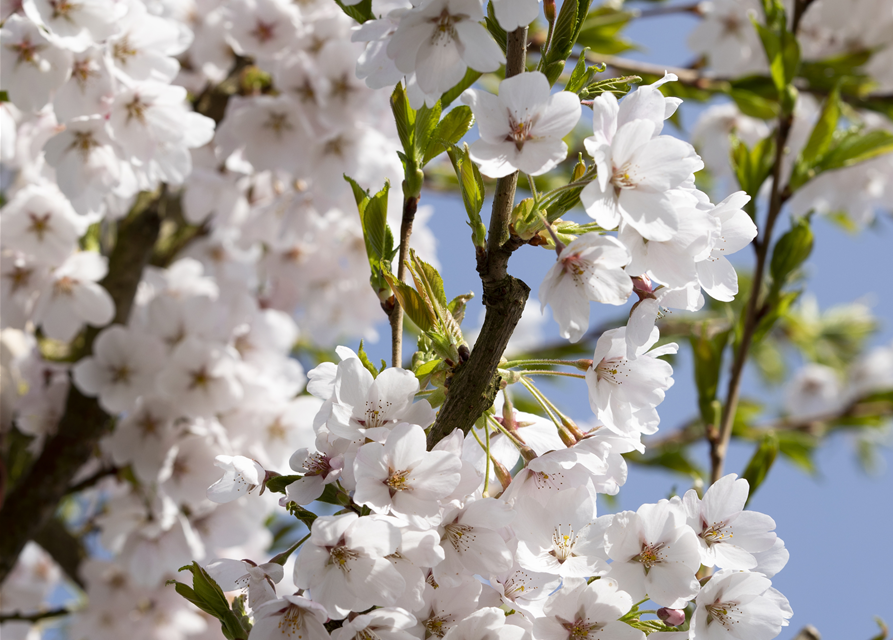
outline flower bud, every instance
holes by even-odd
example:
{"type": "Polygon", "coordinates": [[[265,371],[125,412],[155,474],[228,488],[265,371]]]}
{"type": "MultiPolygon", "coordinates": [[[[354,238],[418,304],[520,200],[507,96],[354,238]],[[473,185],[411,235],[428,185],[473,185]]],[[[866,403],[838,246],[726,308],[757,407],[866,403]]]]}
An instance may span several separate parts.
{"type": "Polygon", "coordinates": [[[678,626],[684,623],[686,619],[685,612],[684,610],[674,609],[664,607],[659,609],[658,609],[656,613],[659,619],[669,626],[678,626]]]}
{"type": "Polygon", "coordinates": [[[572,181],[575,182],[581,179],[585,173],[587,168],[581,152],[578,157],[578,163],[574,167],[572,178],[572,181]]]}
{"type": "Polygon", "coordinates": [[[554,23],[556,15],[556,4],[555,0],[544,0],[544,13],[547,21],[550,25],[554,23]]]}

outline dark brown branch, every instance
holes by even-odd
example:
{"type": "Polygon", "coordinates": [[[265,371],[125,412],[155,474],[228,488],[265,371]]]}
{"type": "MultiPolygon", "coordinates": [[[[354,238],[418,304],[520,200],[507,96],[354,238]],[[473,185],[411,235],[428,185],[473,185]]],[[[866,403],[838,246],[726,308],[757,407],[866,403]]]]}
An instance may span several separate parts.
{"type": "MultiPolygon", "coordinates": [[[[111,422],[108,415],[100,408],[96,399],[85,397],[72,385],[67,398],[65,411],[53,436],[48,439],[39,457],[8,496],[0,512],[0,520],[3,524],[3,534],[0,538],[0,584],[9,574],[26,542],[34,538],[51,520],[59,502],[66,493],[75,474],[91,457],[100,438],[109,432],[111,422]]],[[[115,323],[124,324],[128,319],[138,284],[158,236],[160,223],[157,207],[158,199],[142,193],[134,212],[119,226],[117,243],[110,257],[108,275],[101,283],[114,299],[116,308],[115,323]]],[[[88,353],[98,330],[93,328],[87,331],[83,354],[88,353]]]]}
{"type": "MultiPolygon", "coordinates": [[[[429,449],[455,429],[460,427],[466,435],[479,416],[491,406],[499,389],[500,379],[496,373],[499,362],[523,312],[530,289],[526,284],[507,274],[507,266],[510,256],[521,244],[510,235],[509,226],[518,174],[516,172],[498,180],[489,225],[486,251],[479,251],[477,268],[482,281],[483,297],[486,313],[483,326],[468,360],[458,368],[451,380],[446,399],[428,436],[429,449]]],[[[512,77],[525,71],[527,28],[520,28],[508,34],[506,77],[512,77]]]]}
{"type": "Polygon", "coordinates": [[[59,608],[40,612],[28,613],[15,612],[0,614],[0,623],[14,621],[35,622],[54,617],[58,617],[71,614],[73,612],[67,608],[59,608]]]}

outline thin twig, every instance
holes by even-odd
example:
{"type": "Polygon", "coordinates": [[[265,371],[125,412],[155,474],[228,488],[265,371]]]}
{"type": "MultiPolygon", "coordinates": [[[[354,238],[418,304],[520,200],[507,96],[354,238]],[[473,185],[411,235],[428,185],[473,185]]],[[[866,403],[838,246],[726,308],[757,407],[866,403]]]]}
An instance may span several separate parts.
{"type": "MultiPolygon", "coordinates": [[[[406,276],[407,268],[406,262],[408,255],[411,234],[419,200],[418,196],[409,196],[404,199],[403,214],[401,223],[399,257],[397,275],[398,281],[403,282],[406,276]]],[[[402,346],[404,310],[400,304],[396,303],[389,314],[392,342],[392,367],[402,367],[402,346]]]]}
{"type": "Polygon", "coordinates": [[[679,5],[671,5],[654,7],[638,10],[634,10],[635,18],[644,18],[659,17],[667,15],[676,14],[689,13],[698,16],[702,15],[702,2],[696,2],[691,4],[679,5]]]}
{"type": "Polygon", "coordinates": [[[74,612],[67,608],[58,608],[41,612],[27,613],[16,612],[0,614],[0,623],[13,621],[34,622],[50,618],[64,616],[74,612]]]}

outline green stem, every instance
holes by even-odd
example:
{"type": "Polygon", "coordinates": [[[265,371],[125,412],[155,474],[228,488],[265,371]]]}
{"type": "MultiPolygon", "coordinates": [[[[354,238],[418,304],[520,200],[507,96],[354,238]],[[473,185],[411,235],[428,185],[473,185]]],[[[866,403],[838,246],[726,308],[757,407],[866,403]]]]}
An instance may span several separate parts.
{"type": "Polygon", "coordinates": [[[577,361],[573,361],[558,359],[519,359],[509,361],[503,364],[500,368],[506,369],[518,366],[543,365],[570,366],[577,367],[577,361]]]}
{"type": "Polygon", "coordinates": [[[514,372],[513,373],[521,375],[541,375],[552,376],[569,377],[581,379],[585,379],[585,375],[581,374],[573,374],[565,372],[542,370],[525,370],[514,372]]]}

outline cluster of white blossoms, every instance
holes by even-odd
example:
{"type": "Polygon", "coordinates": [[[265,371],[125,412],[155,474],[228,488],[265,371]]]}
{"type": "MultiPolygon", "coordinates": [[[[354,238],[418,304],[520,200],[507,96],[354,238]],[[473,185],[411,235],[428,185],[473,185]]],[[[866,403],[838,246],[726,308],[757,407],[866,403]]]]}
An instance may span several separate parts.
{"type": "MultiPolygon", "coordinates": [[[[672,74],[619,100],[609,90],[586,103],[593,117],[580,196],[590,231],[564,243],[553,234],[558,259],[545,275],[538,298],[551,308],[564,338],[577,343],[589,331],[591,302],[620,306],[636,296],[627,326],[602,332],[584,376],[596,424],[563,430],[551,420],[513,409],[503,394],[467,435],[457,429],[428,450],[426,432],[438,418],[415,372],[397,367],[376,370],[363,355],[338,346],[339,363],[323,363],[307,373],[293,356],[296,343],[329,348],[343,338],[372,337],[383,306],[369,286],[369,257],[352,190],[343,175],[372,191],[403,180],[399,139],[384,89],[403,82],[412,108],[432,106],[472,72],[497,72],[507,59],[487,28],[481,0],[377,0],[361,4],[379,17],[357,26],[332,0],[27,0],[3,4],[0,139],[3,430],[13,421],[36,457],[56,432],[71,389],[94,399],[115,425],[74,480],[70,519],[94,537],[98,553],[79,569],[89,604],[74,612],[68,629],[72,640],[220,638],[218,624],[164,583],[194,560],[227,592],[244,591],[251,639],[384,640],[640,640],[655,629],[664,640],[770,640],[793,615],[788,602],[770,583],[789,557],[770,517],[745,510],[749,483],[729,474],[707,489],[615,514],[597,514],[598,495],[616,495],[628,476],[624,454],[645,449],[641,437],[658,431],[658,406],[673,383],[674,344],[660,344],[656,321],[668,307],[696,312],[706,300],[732,301],[739,290],[736,272],[727,259],[758,234],[740,191],[715,204],[695,186],[694,174],[705,166],[692,145],[662,132],[681,101],[660,93],[672,74]],[[104,282],[109,275],[108,249],[149,199],[162,219],[161,238],[124,317],[104,282]],[[274,544],[270,514],[286,508],[310,529],[291,557],[256,563],[274,544]],[[637,608],[648,599],[658,606],[662,626],[637,608]],[[86,341],[91,353],[72,362],[86,341]]],[[[542,176],[568,157],[566,138],[579,124],[584,106],[573,91],[554,91],[543,72],[525,72],[500,82],[498,96],[474,87],[460,94],[479,126],[468,156],[487,177],[542,176]]],[[[2,611],[38,609],[61,579],[59,569],[31,544],[3,588],[2,611]]],[[[506,32],[528,24],[540,14],[538,0],[493,0],[493,16],[506,32]]],[[[725,112],[716,124],[752,141],[769,134],[764,123],[725,112]]],[[[835,18],[825,10],[814,19],[816,56],[842,50],[838,42],[819,45],[835,18]]],[[[415,221],[413,246],[433,264],[434,241],[420,212],[415,221]]],[[[39,638],[28,624],[3,626],[3,639],[39,638]]],[[[814,108],[795,125],[791,146],[804,145],[814,108]]],[[[399,227],[401,199],[390,198],[388,217],[399,227]]],[[[889,352],[864,369],[889,371],[889,352]]],[[[715,29],[722,3],[701,29],[715,29]]],[[[736,73],[752,69],[749,61],[732,63],[736,73]]],[[[867,31],[865,47],[881,46],[867,31]]],[[[716,67],[727,49],[715,47],[716,67]]]]}
{"type": "MultiPolygon", "coordinates": [[[[428,452],[424,428],[435,416],[426,399],[413,402],[419,385],[412,372],[390,367],[374,377],[353,353],[342,348],[340,364],[325,364],[309,372],[309,390],[323,403],[314,420],[315,446],[298,450],[289,461],[293,472],[280,504],[294,509],[317,500],[328,489],[328,501],[349,506],[337,515],[316,517],[296,556],[290,581],[279,564],[256,565],[246,561],[216,560],[207,569],[224,590],[243,589],[255,620],[250,639],[309,637],[322,640],[330,634],[334,637],[450,638],[532,640],[581,640],[601,638],[644,638],[634,606],[649,599],[661,607],[662,617],[675,627],[686,619],[681,609],[693,602],[690,631],[678,632],[680,638],[746,638],[757,640],[775,637],[793,613],[785,597],[771,587],[771,579],[789,557],[770,517],[744,509],[749,483],[729,474],[700,496],[695,492],[630,511],[598,516],[596,506],[597,493],[615,494],[627,477],[621,453],[640,447],[638,434],[622,436],[604,427],[591,429],[573,443],[562,442],[550,421],[514,411],[515,438],[524,444],[524,468],[512,478],[506,470],[516,466],[521,454],[498,430],[486,436],[465,437],[458,429],[428,452]],[[698,579],[702,566],[718,570],[702,589],[698,579]]],[[[263,481],[265,471],[248,458],[217,457],[226,474],[208,489],[214,500],[234,501],[263,481]]]]}
{"type": "MultiPolygon", "coordinates": [[[[702,291],[721,301],[733,300],[738,291],[737,273],[726,257],[748,245],[757,233],[756,225],[742,208],[751,198],[739,191],[714,206],[706,194],[695,188],[694,173],[705,166],[691,144],[661,133],[665,120],[673,114],[682,100],[664,97],[658,86],[677,78],[669,73],[663,80],[641,88],[619,102],[611,92],[602,93],[592,101],[593,135],[585,140],[586,149],[594,161],[598,176],[582,190],[581,199],[586,212],[605,232],[616,231],[616,236],[588,233],[559,248],[558,261],[547,274],[538,292],[542,306],[550,305],[562,336],[576,343],[589,329],[590,301],[622,306],[635,291],[640,300],[633,311],[625,333],[628,357],[633,360],[652,339],[652,330],[662,307],[696,311],[704,305],[702,291]]],[[[463,100],[473,108],[481,136],[469,151],[485,176],[500,177],[518,170],[533,176],[547,172],[567,156],[568,147],[561,139],[573,130],[582,115],[579,97],[567,91],[552,95],[544,74],[532,71],[501,81],[498,97],[472,88],[463,93],[463,100]]]]}

